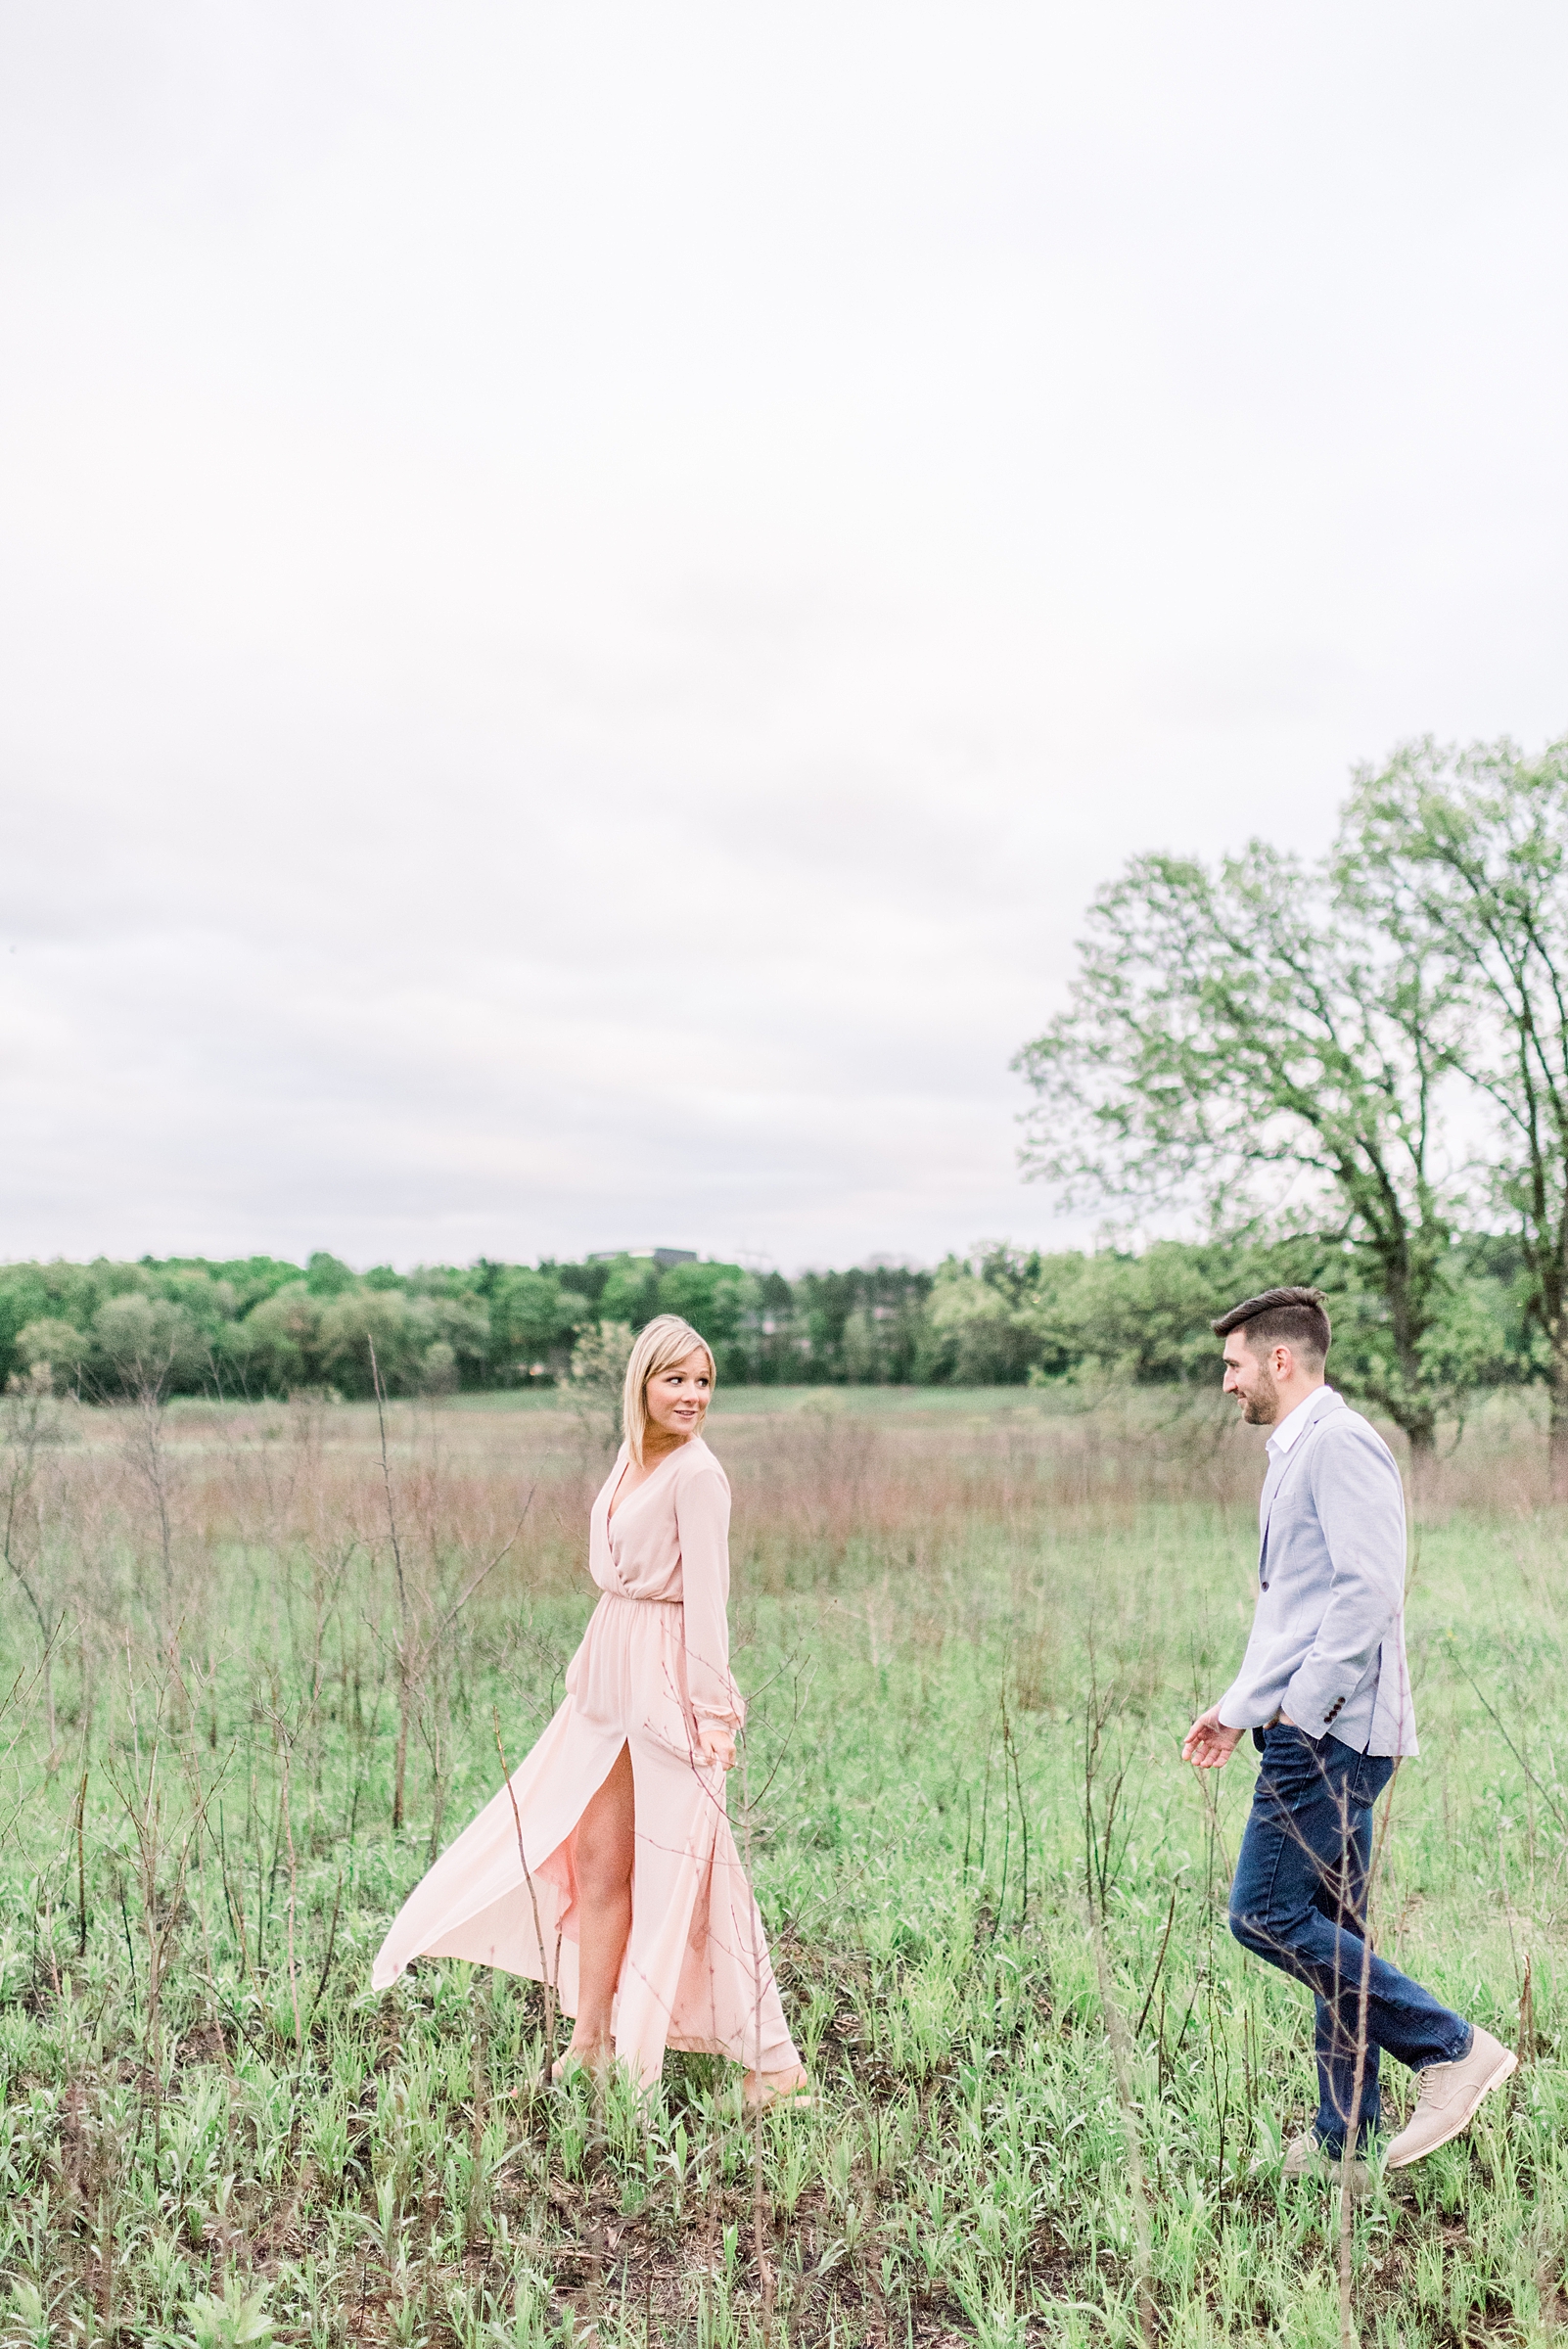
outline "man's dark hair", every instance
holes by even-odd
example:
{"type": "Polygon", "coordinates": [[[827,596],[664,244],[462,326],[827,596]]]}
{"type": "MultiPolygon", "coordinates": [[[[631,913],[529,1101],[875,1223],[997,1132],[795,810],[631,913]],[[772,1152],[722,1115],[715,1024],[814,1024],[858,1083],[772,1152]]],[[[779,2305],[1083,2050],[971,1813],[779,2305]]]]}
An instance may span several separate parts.
{"type": "Polygon", "coordinates": [[[1248,1346],[1255,1355],[1266,1354],[1273,1345],[1282,1344],[1325,1361],[1331,1341],[1331,1326],[1322,1291],[1313,1287],[1279,1287],[1241,1302],[1212,1322],[1213,1331],[1222,1338],[1237,1328],[1245,1328],[1248,1346]]]}

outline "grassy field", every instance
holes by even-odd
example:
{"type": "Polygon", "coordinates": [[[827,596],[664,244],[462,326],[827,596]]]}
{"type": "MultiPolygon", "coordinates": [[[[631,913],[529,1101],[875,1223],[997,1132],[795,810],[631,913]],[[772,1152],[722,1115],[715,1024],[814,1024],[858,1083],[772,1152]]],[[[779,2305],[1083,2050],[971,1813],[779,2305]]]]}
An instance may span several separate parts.
{"type": "MultiPolygon", "coordinates": [[[[1042,1396],[863,1392],[721,1396],[709,1432],[734,1482],[737,1673],[758,1695],[731,1809],[751,1856],[792,2019],[820,2086],[815,2108],[750,2121],[715,2065],[672,2056],[658,2099],[542,2091],[544,2004],[537,1989],[448,1962],[423,1962],[385,1998],[369,1990],[369,1960],[404,1891],[498,1782],[546,1721],[593,1595],[580,1563],[606,1426],[546,1397],[394,1407],[385,1472],[373,1406],[98,1410],[11,1402],[0,1788],[1,2336],[7,2342],[621,2344],[1042,2342],[1337,2343],[1343,2338],[1338,2194],[1278,2182],[1279,2143],[1311,2111],[1310,2002],[1230,1943],[1222,1901],[1251,1781],[1248,1748],[1216,1785],[1178,1766],[1180,1730],[1234,1668],[1250,1610],[1259,1443],[1203,1404],[1122,1397],[1074,1412],[1042,1396]]],[[[1518,1405],[1483,1412],[1424,1495],[1409,1608],[1423,1755],[1397,1775],[1376,1908],[1380,1945],[1530,2058],[1476,2131],[1359,2208],[1348,2244],[1350,2312],[1364,2343],[1545,2342],[1568,2322],[1558,1974],[1568,1803],[1554,1761],[1564,1727],[1561,1519],[1541,1506],[1538,1433],[1518,1405]]]]}

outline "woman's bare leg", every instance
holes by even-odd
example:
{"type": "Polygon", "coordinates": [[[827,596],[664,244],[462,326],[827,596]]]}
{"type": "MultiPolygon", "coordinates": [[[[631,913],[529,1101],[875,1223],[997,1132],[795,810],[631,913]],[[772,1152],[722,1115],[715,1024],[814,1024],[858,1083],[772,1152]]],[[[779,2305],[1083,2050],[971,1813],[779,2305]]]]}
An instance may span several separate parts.
{"type": "Polygon", "coordinates": [[[570,2050],[597,2065],[608,2061],[612,2052],[611,2012],[631,1922],[631,1879],[634,1844],[634,1781],[629,1747],[624,1745],[610,1773],[589,1803],[576,1830],[576,1868],[580,1914],[577,2014],[570,2050]]]}

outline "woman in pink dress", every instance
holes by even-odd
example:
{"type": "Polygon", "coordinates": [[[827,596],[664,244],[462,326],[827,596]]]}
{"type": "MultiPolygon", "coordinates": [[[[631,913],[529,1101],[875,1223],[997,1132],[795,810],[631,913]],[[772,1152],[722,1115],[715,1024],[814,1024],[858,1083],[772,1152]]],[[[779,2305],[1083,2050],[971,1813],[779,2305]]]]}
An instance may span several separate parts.
{"type": "Polygon", "coordinates": [[[409,1895],[375,1960],[372,1983],[387,1988],[416,1955],[458,1957],[555,1984],[564,2011],[576,2019],[569,2052],[597,2070],[619,2057],[643,2084],[658,2079],[666,2047],[728,2055],[745,2066],[747,2100],[770,2102],[802,2092],[807,2079],[786,2025],[761,1924],[725,1812],[725,1782],[745,1710],[727,1664],[729,1484],[701,1433],[715,1372],[710,1348],[684,1320],[664,1314],[639,1334],[625,1375],[623,1447],[590,1513],[589,1568],[603,1594],[566,1676],[565,1701],[520,1769],[409,1895]]]}

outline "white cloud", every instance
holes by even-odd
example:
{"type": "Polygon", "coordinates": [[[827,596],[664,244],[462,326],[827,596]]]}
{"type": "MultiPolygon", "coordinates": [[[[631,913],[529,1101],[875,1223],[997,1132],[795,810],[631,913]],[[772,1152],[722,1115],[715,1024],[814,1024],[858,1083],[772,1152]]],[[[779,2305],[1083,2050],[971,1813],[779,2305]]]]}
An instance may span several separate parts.
{"type": "Polygon", "coordinates": [[[1057,1001],[1085,895],[1136,847],[1324,841],[1349,763],[1407,734],[1561,731],[1565,194],[1560,120],[1568,30],[1556,10],[1057,10],[389,7],[85,8],[59,0],[10,14],[0,51],[0,742],[6,801],[0,884],[0,1190],[7,1252],[331,1246],[359,1261],[611,1246],[628,1235],[815,1262],[1058,1232],[1048,1199],[1017,1182],[1011,1053],[1057,1001]]]}

